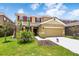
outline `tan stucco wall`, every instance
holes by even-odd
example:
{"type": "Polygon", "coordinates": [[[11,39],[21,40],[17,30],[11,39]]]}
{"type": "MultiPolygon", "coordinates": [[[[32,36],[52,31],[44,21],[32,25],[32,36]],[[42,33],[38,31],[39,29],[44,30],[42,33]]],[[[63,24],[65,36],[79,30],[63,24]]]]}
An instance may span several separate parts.
{"type": "Polygon", "coordinates": [[[36,17],[32,16],[32,23],[35,23],[35,18],[36,17]]]}
{"type": "Polygon", "coordinates": [[[45,34],[45,36],[64,36],[65,35],[65,31],[64,27],[62,28],[45,28],[42,26],[40,27],[39,28],[38,34],[40,34],[38,35],[45,34]]]}
{"type": "Polygon", "coordinates": [[[42,34],[46,36],[64,36],[65,34],[65,26],[60,23],[59,23],[55,21],[51,21],[51,22],[46,23],[39,26],[38,34],[41,35],[42,34]],[[54,27],[55,27],[55,28],[54,29],[54,27]]]}
{"type": "Polygon", "coordinates": [[[41,34],[45,34],[44,29],[45,28],[41,25],[40,27],[39,25],[38,32],[39,36],[41,34]]]}
{"type": "Polygon", "coordinates": [[[48,20],[52,18],[53,17],[43,16],[45,17],[41,17],[41,22],[47,21],[48,20]]]}

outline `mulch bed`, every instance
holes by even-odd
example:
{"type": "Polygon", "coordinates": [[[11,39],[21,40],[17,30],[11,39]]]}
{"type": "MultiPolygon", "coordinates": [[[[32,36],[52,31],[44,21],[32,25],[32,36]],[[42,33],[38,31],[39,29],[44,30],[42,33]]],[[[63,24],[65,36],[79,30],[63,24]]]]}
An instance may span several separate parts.
{"type": "Polygon", "coordinates": [[[49,40],[38,40],[38,44],[44,46],[53,46],[57,45],[57,44],[49,40]]]}

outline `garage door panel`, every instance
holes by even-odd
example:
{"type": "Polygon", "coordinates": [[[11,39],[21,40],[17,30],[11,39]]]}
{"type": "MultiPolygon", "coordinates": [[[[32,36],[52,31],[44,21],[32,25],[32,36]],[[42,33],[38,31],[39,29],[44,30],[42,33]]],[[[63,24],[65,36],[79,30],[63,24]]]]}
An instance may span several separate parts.
{"type": "Polygon", "coordinates": [[[64,29],[58,28],[46,28],[45,31],[46,36],[62,36],[63,30],[64,29]]]}

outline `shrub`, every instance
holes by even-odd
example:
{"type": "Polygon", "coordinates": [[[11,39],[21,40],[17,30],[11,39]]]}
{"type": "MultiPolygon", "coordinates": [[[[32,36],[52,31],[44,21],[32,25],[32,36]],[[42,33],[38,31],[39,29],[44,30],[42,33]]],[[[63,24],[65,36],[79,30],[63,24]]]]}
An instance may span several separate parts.
{"type": "Polygon", "coordinates": [[[34,36],[32,32],[30,31],[20,31],[17,35],[17,36],[16,36],[19,42],[25,42],[32,41],[34,38],[34,36]],[[18,35],[19,35],[20,36],[18,36],[18,35]]]}
{"type": "Polygon", "coordinates": [[[4,31],[1,27],[0,30],[0,37],[4,36],[4,31]]]}
{"type": "Polygon", "coordinates": [[[9,36],[13,34],[13,27],[11,26],[5,25],[7,26],[1,25],[0,28],[0,37],[3,37],[5,34],[6,31],[6,36],[9,36]]]}
{"type": "Polygon", "coordinates": [[[26,35],[29,34],[25,31],[22,31],[21,34],[21,40],[24,41],[24,42],[29,40],[28,36],[26,35]]]}
{"type": "Polygon", "coordinates": [[[30,31],[27,32],[29,38],[32,39],[34,39],[34,34],[30,31]]]}
{"type": "Polygon", "coordinates": [[[77,36],[73,36],[73,39],[78,39],[78,37],[77,36]]]}

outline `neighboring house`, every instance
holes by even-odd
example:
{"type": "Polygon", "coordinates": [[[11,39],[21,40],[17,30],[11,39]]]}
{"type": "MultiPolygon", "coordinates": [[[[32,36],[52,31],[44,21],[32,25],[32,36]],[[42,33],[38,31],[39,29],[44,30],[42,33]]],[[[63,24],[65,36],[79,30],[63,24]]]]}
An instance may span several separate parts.
{"type": "Polygon", "coordinates": [[[5,14],[1,13],[0,14],[0,36],[4,36],[4,32],[6,31],[7,35],[12,35],[15,27],[15,25],[5,14]]]}
{"type": "Polygon", "coordinates": [[[0,26],[3,25],[7,24],[6,23],[12,26],[14,26],[14,24],[11,20],[11,19],[8,18],[5,14],[1,13],[0,14],[0,26]]]}
{"type": "Polygon", "coordinates": [[[25,16],[25,14],[16,14],[17,20],[17,21],[16,23],[18,27],[19,21],[22,21],[22,25],[25,26],[26,26],[27,29],[27,19],[30,19],[30,29],[33,33],[34,32],[35,35],[42,35],[42,34],[46,36],[64,36],[65,34],[65,24],[57,18],[55,17],[44,16],[42,17],[37,17],[33,16],[29,17],[25,16]]]}
{"type": "Polygon", "coordinates": [[[79,37],[79,22],[77,21],[75,22],[74,22],[66,24],[65,30],[65,34],[68,35],[76,35],[77,36],[78,35],[79,37]]]}
{"type": "Polygon", "coordinates": [[[75,22],[79,22],[79,20],[69,20],[67,19],[63,20],[64,19],[60,20],[66,24],[72,23],[75,22]]]}

